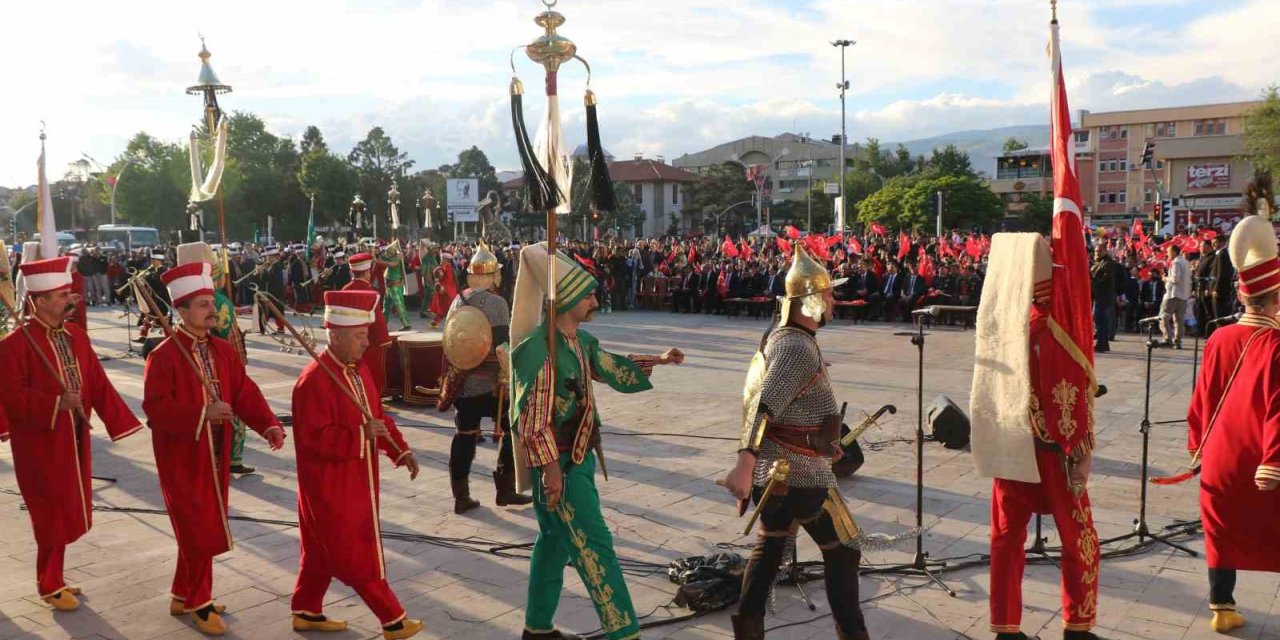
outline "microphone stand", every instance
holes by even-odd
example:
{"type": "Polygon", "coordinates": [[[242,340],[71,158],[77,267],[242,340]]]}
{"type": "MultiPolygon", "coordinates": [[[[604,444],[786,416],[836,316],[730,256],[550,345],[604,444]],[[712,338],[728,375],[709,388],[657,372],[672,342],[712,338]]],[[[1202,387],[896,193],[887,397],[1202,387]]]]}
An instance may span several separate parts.
{"type": "MultiPolygon", "coordinates": [[[[951,597],[956,597],[956,592],[947,585],[929,567],[946,568],[947,562],[927,560],[929,554],[923,550],[924,529],[923,524],[923,494],[924,480],[923,475],[924,437],[923,381],[925,336],[923,322],[917,322],[915,333],[905,332],[898,332],[894,335],[911,335],[911,342],[918,350],[917,402],[916,457],[916,505],[915,509],[916,543],[916,550],[911,563],[868,570],[861,573],[866,574],[911,572],[929,578],[932,583],[940,587],[951,597]]],[[[927,308],[915,311],[917,315],[937,315],[939,310],[935,305],[927,308]]]]}
{"type": "Polygon", "coordinates": [[[1150,542],[1163,544],[1197,558],[1199,553],[1186,547],[1173,542],[1163,535],[1151,533],[1146,519],[1147,493],[1149,474],[1149,436],[1152,424],[1150,419],[1152,354],[1157,342],[1154,336],[1155,323],[1147,323],[1148,339],[1146,343],[1147,351],[1146,360],[1144,409],[1140,427],[1142,438],[1142,450],[1139,507],[1139,516],[1134,521],[1135,529],[1129,533],[1100,541],[1099,546],[1137,537],[1138,546],[1146,546],[1150,542]]]}

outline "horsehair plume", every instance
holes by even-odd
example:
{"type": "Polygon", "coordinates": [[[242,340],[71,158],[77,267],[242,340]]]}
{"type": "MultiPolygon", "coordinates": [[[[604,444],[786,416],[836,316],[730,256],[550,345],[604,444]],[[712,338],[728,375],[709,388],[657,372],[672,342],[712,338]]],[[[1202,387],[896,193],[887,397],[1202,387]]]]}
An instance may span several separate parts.
{"type": "Polygon", "coordinates": [[[1271,215],[1275,200],[1271,175],[1267,172],[1258,171],[1247,185],[1245,191],[1245,207],[1247,215],[1258,215],[1263,213],[1271,215]],[[1263,212],[1259,206],[1260,201],[1266,202],[1268,210],[1263,212]]]}
{"type": "Polygon", "coordinates": [[[521,161],[528,198],[527,208],[536,211],[546,211],[559,205],[559,191],[553,179],[537,160],[524,120],[522,102],[523,86],[517,78],[513,78],[511,85],[511,111],[518,152],[521,161]]]}
{"type": "Polygon", "coordinates": [[[589,88],[585,95],[588,152],[590,167],[590,186],[592,207],[598,211],[615,211],[618,205],[601,140],[597,114],[597,101],[594,93],[589,88]]]}

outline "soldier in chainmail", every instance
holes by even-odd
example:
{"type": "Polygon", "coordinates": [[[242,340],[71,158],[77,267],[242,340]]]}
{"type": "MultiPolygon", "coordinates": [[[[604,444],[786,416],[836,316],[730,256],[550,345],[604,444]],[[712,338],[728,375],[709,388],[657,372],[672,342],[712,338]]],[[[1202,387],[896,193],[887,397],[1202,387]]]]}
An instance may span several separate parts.
{"type": "Polygon", "coordinates": [[[840,453],[838,441],[841,420],[824,361],[816,339],[816,331],[831,319],[834,308],[833,289],[844,281],[832,281],[825,269],[798,247],[786,279],[779,320],[781,326],[767,334],[753,360],[744,392],[745,417],[737,463],[726,484],[735,497],[760,503],[760,537],[746,568],[737,613],[731,617],[736,640],[764,639],[764,613],[790,537],[802,526],[822,552],[827,593],[839,640],[869,640],[859,603],[858,568],[861,554],[856,545],[862,538],[838,491],[831,466],[840,453]],[[772,478],[778,480],[765,495],[772,478]]]}
{"type": "Polygon", "coordinates": [[[486,361],[476,368],[464,371],[450,364],[447,369],[439,406],[443,410],[451,403],[456,407],[455,424],[457,430],[452,442],[449,463],[450,481],[455,503],[455,513],[459,514],[479,506],[479,502],[470,497],[469,478],[478,442],[484,438],[480,428],[483,418],[494,419],[494,441],[500,443],[498,460],[493,476],[496,488],[496,503],[500,506],[517,506],[531,504],[532,498],[516,492],[512,442],[504,434],[508,429],[507,411],[500,411],[499,397],[506,395],[497,360],[496,348],[508,342],[510,311],[506,301],[491,290],[501,277],[499,261],[482,241],[468,266],[468,288],[451,303],[445,325],[447,331],[451,330],[449,320],[463,306],[475,307],[484,314],[493,332],[493,345],[486,361]]]}

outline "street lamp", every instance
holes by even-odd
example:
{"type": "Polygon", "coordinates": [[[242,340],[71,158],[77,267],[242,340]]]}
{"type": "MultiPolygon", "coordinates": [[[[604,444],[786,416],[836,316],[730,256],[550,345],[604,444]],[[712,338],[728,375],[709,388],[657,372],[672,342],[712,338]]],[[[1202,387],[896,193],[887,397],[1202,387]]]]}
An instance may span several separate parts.
{"type": "MultiPolygon", "coordinates": [[[[107,176],[111,187],[110,198],[110,224],[116,225],[116,190],[120,180],[125,170],[134,159],[134,156],[125,156],[124,163],[114,176],[107,176]]],[[[93,162],[106,171],[108,167],[86,153],[81,154],[86,159],[93,162]]]]}
{"type": "Polygon", "coordinates": [[[846,166],[845,153],[847,145],[846,120],[846,93],[849,87],[849,83],[845,76],[845,54],[848,47],[857,43],[847,39],[843,39],[832,42],[832,46],[841,48],[841,82],[836,85],[840,91],[841,109],[840,164],[839,206],[836,218],[837,232],[843,232],[845,219],[845,176],[846,166]]]}

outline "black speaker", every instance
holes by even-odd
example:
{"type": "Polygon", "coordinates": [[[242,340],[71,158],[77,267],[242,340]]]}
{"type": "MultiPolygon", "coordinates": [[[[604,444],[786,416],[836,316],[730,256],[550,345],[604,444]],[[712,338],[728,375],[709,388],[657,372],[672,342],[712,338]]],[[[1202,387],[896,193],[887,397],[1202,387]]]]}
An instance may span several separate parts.
{"type": "Polygon", "coordinates": [[[927,420],[930,426],[933,440],[943,443],[946,448],[955,450],[962,449],[970,443],[970,423],[968,418],[962,410],[952,400],[945,396],[938,395],[927,413],[927,420]]]}

